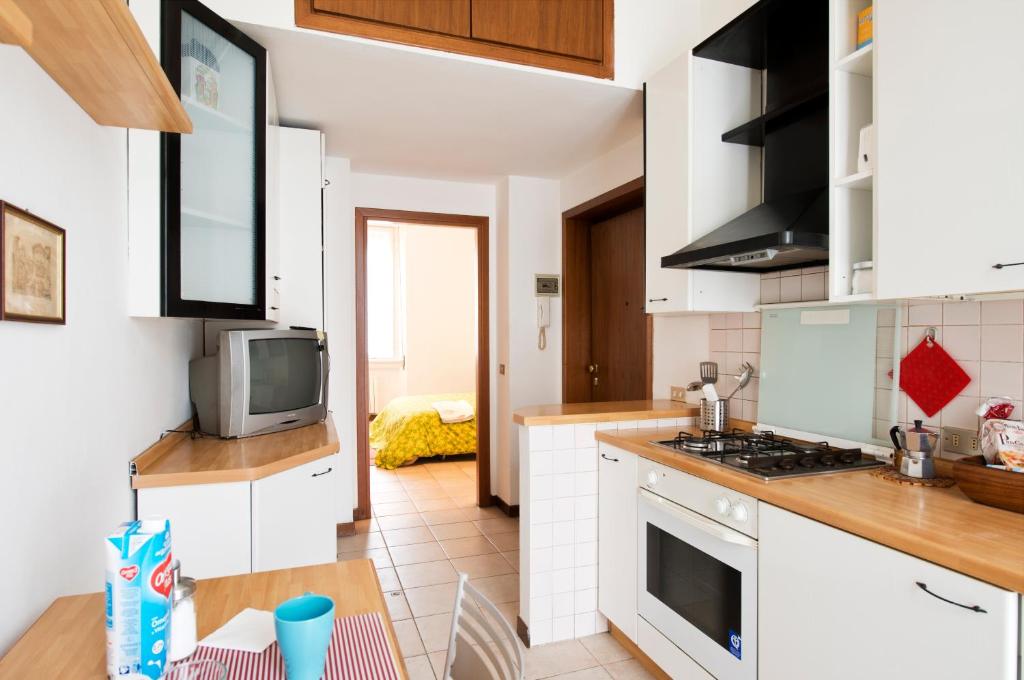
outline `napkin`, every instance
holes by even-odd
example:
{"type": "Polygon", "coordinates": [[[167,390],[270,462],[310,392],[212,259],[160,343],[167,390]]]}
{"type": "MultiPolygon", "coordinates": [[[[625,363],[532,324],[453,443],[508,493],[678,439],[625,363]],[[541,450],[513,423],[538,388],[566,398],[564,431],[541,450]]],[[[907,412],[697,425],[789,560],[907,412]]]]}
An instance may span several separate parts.
{"type": "Polygon", "coordinates": [[[273,612],[248,608],[236,615],[221,627],[198,643],[202,646],[258,653],[263,652],[276,638],[273,612]]]}

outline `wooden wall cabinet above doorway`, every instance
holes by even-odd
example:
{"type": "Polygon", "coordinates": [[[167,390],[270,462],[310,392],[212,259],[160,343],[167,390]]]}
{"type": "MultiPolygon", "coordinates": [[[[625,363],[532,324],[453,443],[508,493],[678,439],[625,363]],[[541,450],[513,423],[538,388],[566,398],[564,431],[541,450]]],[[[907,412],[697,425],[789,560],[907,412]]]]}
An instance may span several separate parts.
{"type": "Polygon", "coordinates": [[[295,0],[295,26],[392,42],[609,79],[614,77],[613,45],[614,41],[613,0],[415,0],[295,0]]]}

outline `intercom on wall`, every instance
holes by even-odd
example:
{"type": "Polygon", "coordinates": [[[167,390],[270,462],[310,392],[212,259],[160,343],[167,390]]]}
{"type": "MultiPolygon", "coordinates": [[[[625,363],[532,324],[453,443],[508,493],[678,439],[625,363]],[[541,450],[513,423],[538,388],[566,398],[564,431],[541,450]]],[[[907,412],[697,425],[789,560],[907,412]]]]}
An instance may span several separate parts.
{"type": "Polygon", "coordinates": [[[535,294],[537,301],[537,324],[539,329],[538,348],[543,351],[546,347],[546,328],[550,326],[551,319],[550,302],[551,298],[559,296],[560,292],[560,276],[555,274],[535,274],[535,294]]]}

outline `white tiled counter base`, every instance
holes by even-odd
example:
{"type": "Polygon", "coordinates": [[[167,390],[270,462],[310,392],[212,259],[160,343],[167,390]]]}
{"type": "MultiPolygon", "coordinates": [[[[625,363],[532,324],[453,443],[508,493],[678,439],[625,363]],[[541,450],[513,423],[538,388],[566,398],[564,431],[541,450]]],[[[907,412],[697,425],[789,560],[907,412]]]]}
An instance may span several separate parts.
{"type": "Polygon", "coordinates": [[[598,455],[595,431],[695,425],[696,419],[691,417],[634,421],[557,425],[519,426],[520,514],[520,617],[528,629],[531,646],[592,635],[607,630],[607,621],[598,611],[598,455]]]}

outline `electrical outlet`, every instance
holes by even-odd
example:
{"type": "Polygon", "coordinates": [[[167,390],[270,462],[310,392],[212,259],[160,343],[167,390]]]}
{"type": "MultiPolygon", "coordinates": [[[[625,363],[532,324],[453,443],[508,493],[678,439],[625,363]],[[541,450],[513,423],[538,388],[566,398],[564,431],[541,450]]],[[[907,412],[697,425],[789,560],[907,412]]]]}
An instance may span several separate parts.
{"type": "Polygon", "coordinates": [[[671,386],[670,391],[670,400],[675,401],[686,402],[686,388],[678,386],[671,386]]]}
{"type": "Polygon", "coordinates": [[[976,455],[980,454],[980,448],[979,437],[977,431],[965,428],[947,427],[942,427],[943,441],[943,452],[948,453],[954,453],[966,455],[976,455]]]}

